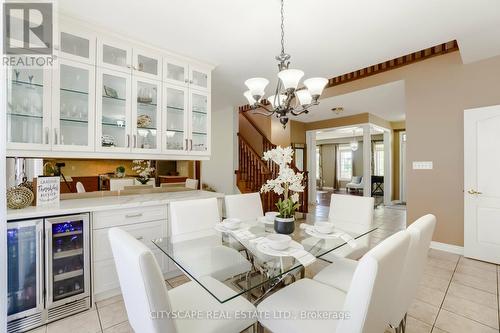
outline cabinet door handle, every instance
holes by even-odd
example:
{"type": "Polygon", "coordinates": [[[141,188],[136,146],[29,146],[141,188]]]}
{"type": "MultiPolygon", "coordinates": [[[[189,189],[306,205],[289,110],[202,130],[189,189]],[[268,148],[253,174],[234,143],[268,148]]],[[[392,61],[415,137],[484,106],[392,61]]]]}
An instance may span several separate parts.
{"type": "Polygon", "coordinates": [[[49,128],[47,127],[45,127],[45,143],[48,144],[49,144],[49,128]]]}
{"type": "Polygon", "coordinates": [[[139,236],[135,238],[138,240],[143,240],[144,239],[143,236],[139,236]]]}
{"type": "Polygon", "coordinates": [[[127,148],[130,148],[131,144],[131,141],[130,134],[127,134],[127,148]]]}
{"type": "Polygon", "coordinates": [[[183,81],[186,83],[190,82],[189,81],[187,78],[183,81]]]}
{"type": "Polygon", "coordinates": [[[186,137],[185,142],[185,150],[188,151],[188,140],[186,137]]]}
{"type": "Polygon", "coordinates": [[[137,137],[135,133],[133,136],[134,143],[133,147],[136,148],[137,148],[137,137]]]}
{"type": "Polygon", "coordinates": [[[193,141],[194,140],[190,139],[190,150],[192,150],[193,146],[193,141]]]}
{"type": "Polygon", "coordinates": [[[57,128],[54,128],[54,144],[57,145],[58,143],[58,139],[57,128]]]}
{"type": "Polygon", "coordinates": [[[127,218],[140,217],[144,214],[142,213],[133,213],[131,214],[126,214],[125,217],[127,218]]]}
{"type": "Polygon", "coordinates": [[[128,64],[125,66],[130,69],[132,68],[132,66],[128,64]]]}

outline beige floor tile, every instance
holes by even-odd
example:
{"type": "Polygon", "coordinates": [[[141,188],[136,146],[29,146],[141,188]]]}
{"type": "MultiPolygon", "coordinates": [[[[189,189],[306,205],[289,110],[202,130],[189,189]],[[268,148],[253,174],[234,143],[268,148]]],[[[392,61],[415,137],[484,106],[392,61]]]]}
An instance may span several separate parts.
{"type": "Polygon", "coordinates": [[[437,259],[446,260],[451,261],[455,263],[457,263],[460,258],[460,255],[447,252],[434,249],[429,249],[428,256],[437,259]]]}
{"type": "Polygon", "coordinates": [[[432,289],[435,289],[443,292],[447,292],[446,291],[449,285],[449,281],[445,279],[443,279],[433,276],[427,274],[423,274],[420,284],[432,289]]]}
{"type": "Polygon", "coordinates": [[[486,270],[472,266],[461,264],[460,263],[457,267],[456,272],[459,273],[468,275],[480,278],[482,279],[496,282],[497,278],[497,273],[493,271],[487,270],[486,270]]]}
{"type": "Polygon", "coordinates": [[[434,306],[430,304],[418,300],[414,300],[408,311],[408,315],[425,323],[431,325],[433,325],[439,310],[439,307],[434,306]]]}
{"type": "Polygon", "coordinates": [[[459,263],[460,264],[462,265],[475,267],[480,269],[492,271],[496,271],[496,265],[489,263],[481,261],[463,257],[461,257],[459,263]]]}
{"type": "Polygon", "coordinates": [[[436,267],[432,266],[428,266],[424,268],[424,273],[445,280],[450,281],[453,274],[453,271],[436,267]]]}
{"type": "Polygon", "coordinates": [[[432,333],[451,333],[446,331],[445,331],[434,326],[432,330],[432,333]]]}
{"type": "Polygon", "coordinates": [[[100,301],[96,303],[97,307],[99,308],[118,302],[123,301],[123,298],[121,294],[120,294],[100,301]]]}
{"type": "Polygon", "coordinates": [[[167,280],[170,285],[174,288],[185,283],[190,281],[190,280],[187,276],[183,275],[181,275],[167,280]]]}
{"type": "Polygon", "coordinates": [[[31,330],[25,333],[46,333],[46,325],[45,325],[43,326],[42,326],[38,328],[31,330]]]}
{"type": "Polygon", "coordinates": [[[407,319],[406,329],[406,333],[427,333],[431,332],[432,328],[432,325],[429,325],[425,323],[410,316],[408,316],[407,319]]]}
{"type": "Polygon", "coordinates": [[[447,294],[449,295],[456,296],[493,309],[498,309],[497,295],[490,293],[455,282],[452,282],[448,290],[447,294]]]}
{"type": "Polygon", "coordinates": [[[109,305],[99,308],[98,309],[100,321],[103,329],[106,329],[121,323],[128,320],[125,305],[123,301],[113,303],[109,305]]]}
{"type": "Polygon", "coordinates": [[[435,326],[441,329],[451,333],[498,333],[498,330],[492,328],[469,319],[453,313],[442,309],[439,313],[435,326]]]}
{"type": "Polygon", "coordinates": [[[101,327],[99,323],[98,315],[96,310],[91,310],[48,324],[47,329],[47,333],[94,333],[101,332],[101,327]]]}
{"type": "Polygon", "coordinates": [[[134,333],[134,332],[128,321],[127,321],[120,324],[116,325],[104,330],[103,333],[134,333]]]}
{"type": "Polygon", "coordinates": [[[479,322],[490,327],[498,329],[498,310],[487,307],[455,296],[450,295],[446,295],[444,303],[442,308],[449,311],[454,313],[479,322]]]}
{"type": "Polygon", "coordinates": [[[421,285],[417,291],[416,297],[415,298],[419,300],[430,304],[435,306],[440,307],[443,301],[445,294],[445,292],[444,292],[421,285]]]}
{"type": "Polygon", "coordinates": [[[428,257],[428,259],[426,263],[426,268],[429,267],[434,267],[452,272],[454,271],[457,265],[457,262],[454,262],[449,260],[439,259],[441,258],[428,257]]]}
{"type": "Polygon", "coordinates": [[[485,291],[495,294],[497,293],[497,285],[496,281],[486,280],[482,278],[469,275],[461,273],[454,273],[452,281],[460,283],[464,285],[468,286],[485,291]]]}

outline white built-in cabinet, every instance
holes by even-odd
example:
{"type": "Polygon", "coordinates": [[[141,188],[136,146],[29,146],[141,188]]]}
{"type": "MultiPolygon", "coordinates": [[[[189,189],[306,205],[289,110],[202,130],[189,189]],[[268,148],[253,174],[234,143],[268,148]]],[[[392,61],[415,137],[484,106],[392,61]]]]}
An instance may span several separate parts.
{"type": "Polygon", "coordinates": [[[7,74],[7,139],[9,156],[105,157],[128,158],[204,158],[210,155],[210,100],[211,66],[203,65],[125,40],[109,37],[104,33],[91,31],[73,24],[61,24],[58,38],[54,47],[57,60],[52,69],[10,69],[7,74]]]}

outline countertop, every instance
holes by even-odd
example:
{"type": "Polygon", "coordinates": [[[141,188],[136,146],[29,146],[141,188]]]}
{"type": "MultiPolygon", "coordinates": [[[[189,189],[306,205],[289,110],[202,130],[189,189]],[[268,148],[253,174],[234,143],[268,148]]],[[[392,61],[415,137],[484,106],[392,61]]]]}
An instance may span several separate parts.
{"type": "Polygon", "coordinates": [[[144,194],[138,195],[114,196],[93,198],[62,200],[58,204],[43,206],[32,206],[22,209],[7,209],[7,220],[14,220],[34,218],[88,212],[93,212],[106,210],[139,207],[143,207],[166,204],[172,201],[187,200],[209,198],[223,198],[225,194],[200,190],[190,191],[144,194]]]}

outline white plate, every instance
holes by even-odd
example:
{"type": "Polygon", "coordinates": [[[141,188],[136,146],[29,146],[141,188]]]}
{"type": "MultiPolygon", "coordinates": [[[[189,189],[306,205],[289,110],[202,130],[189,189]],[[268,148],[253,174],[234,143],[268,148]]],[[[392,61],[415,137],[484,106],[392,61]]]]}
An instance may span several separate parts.
{"type": "Polygon", "coordinates": [[[327,234],[323,233],[321,233],[312,228],[306,228],[305,231],[308,235],[318,238],[323,239],[333,239],[340,238],[341,233],[335,233],[335,232],[327,234]]]}
{"type": "Polygon", "coordinates": [[[245,223],[241,223],[239,227],[240,228],[234,229],[225,228],[224,223],[217,223],[215,226],[215,230],[216,230],[220,232],[232,232],[240,230],[245,230],[249,229],[250,226],[249,225],[245,223]]]}
{"type": "Polygon", "coordinates": [[[292,240],[288,249],[280,251],[272,249],[269,245],[267,241],[263,241],[257,244],[256,248],[262,253],[267,255],[279,257],[282,257],[293,256],[290,254],[297,250],[304,250],[304,248],[301,244],[297,242],[292,240]]]}

